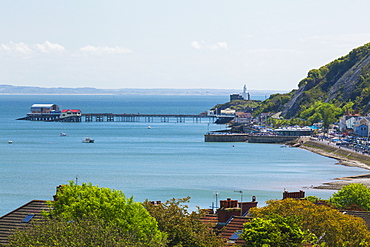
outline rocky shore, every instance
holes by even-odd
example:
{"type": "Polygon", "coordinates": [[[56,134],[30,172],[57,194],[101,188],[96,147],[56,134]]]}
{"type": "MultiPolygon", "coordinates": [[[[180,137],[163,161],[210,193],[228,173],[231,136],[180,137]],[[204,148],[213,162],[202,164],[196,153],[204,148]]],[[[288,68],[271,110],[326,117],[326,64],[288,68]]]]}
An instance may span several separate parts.
{"type": "MultiPolygon", "coordinates": [[[[349,166],[358,167],[365,169],[370,170],[370,156],[357,153],[350,150],[326,144],[322,142],[309,140],[303,140],[303,145],[299,146],[302,148],[318,154],[338,160],[338,164],[349,166]]],[[[313,187],[316,189],[321,189],[340,190],[342,187],[351,183],[361,183],[365,185],[370,188],[370,173],[361,175],[337,178],[333,182],[325,183],[319,186],[313,187]]]]}

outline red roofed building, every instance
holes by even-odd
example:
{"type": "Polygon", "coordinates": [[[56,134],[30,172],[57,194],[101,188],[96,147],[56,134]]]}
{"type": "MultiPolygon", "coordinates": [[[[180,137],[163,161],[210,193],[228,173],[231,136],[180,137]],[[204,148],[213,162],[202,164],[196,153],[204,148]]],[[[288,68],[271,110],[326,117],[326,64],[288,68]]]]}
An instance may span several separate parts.
{"type": "Polygon", "coordinates": [[[73,117],[80,117],[81,115],[81,110],[77,109],[65,109],[61,111],[61,113],[60,118],[73,117]]]}

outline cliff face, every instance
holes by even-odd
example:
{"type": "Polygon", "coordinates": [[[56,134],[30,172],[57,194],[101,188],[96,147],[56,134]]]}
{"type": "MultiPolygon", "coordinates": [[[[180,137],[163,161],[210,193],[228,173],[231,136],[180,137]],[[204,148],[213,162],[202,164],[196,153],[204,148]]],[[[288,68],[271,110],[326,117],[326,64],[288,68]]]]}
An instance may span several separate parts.
{"type": "Polygon", "coordinates": [[[329,102],[334,99],[342,95],[343,99],[343,100],[347,101],[350,97],[351,94],[361,81],[360,82],[360,77],[362,73],[363,70],[364,72],[369,65],[370,61],[370,53],[368,56],[359,61],[340,77],[336,83],[330,88],[326,102],[329,102]]]}
{"type": "Polygon", "coordinates": [[[360,110],[364,114],[369,111],[370,105],[370,42],[368,44],[353,50],[349,54],[334,61],[318,69],[314,69],[309,72],[307,78],[303,79],[299,84],[299,89],[293,93],[289,101],[283,107],[283,114],[287,119],[298,115],[302,108],[307,107],[317,101],[321,101],[335,104],[341,106],[350,101],[355,102],[355,108],[360,110]]]}

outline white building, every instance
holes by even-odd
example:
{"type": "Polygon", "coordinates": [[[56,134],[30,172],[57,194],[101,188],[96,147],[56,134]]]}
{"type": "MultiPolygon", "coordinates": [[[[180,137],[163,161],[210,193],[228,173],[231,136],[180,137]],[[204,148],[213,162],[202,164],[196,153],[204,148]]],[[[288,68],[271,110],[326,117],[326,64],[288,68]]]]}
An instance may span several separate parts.
{"type": "Polygon", "coordinates": [[[245,86],[244,84],[242,96],[244,100],[250,100],[250,94],[247,90],[246,84],[245,86]]]}

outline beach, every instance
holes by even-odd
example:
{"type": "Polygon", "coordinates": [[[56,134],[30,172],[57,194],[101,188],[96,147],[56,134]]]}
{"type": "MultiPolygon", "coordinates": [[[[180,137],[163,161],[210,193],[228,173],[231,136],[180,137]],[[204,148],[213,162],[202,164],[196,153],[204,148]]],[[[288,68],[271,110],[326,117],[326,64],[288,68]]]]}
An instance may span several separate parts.
{"type": "MultiPolygon", "coordinates": [[[[304,139],[303,143],[300,147],[309,151],[328,157],[332,158],[337,160],[339,165],[354,167],[358,167],[363,169],[370,170],[370,156],[368,155],[360,154],[349,149],[341,148],[337,146],[332,145],[328,142],[310,140],[304,139]]],[[[368,174],[363,174],[355,176],[341,177],[335,178],[336,181],[321,184],[323,185],[316,186],[313,188],[317,189],[340,190],[344,186],[353,183],[361,183],[365,185],[370,189],[370,173],[368,174]]]]}

